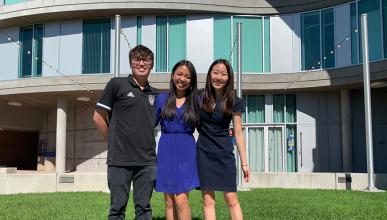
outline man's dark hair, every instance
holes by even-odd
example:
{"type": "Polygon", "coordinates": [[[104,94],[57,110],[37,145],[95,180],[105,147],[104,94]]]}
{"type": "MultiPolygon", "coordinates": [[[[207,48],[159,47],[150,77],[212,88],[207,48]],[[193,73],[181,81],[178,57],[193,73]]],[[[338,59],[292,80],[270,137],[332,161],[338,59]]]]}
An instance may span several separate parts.
{"type": "Polygon", "coordinates": [[[137,45],[137,46],[130,50],[129,53],[129,62],[131,62],[133,58],[138,58],[142,59],[144,58],[148,58],[148,57],[152,59],[152,67],[153,69],[154,59],[154,55],[152,51],[147,47],[142,45],[137,45]]]}

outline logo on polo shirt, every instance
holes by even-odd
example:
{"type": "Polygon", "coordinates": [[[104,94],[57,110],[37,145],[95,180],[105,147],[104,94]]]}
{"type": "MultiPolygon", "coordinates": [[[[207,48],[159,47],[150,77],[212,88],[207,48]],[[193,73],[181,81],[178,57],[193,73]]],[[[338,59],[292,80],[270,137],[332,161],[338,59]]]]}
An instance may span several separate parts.
{"type": "Polygon", "coordinates": [[[151,95],[149,95],[148,98],[148,100],[151,106],[152,105],[153,107],[155,100],[155,96],[151,95]]]}
{"type": "Polygon", "coordinates": [[[135,97],[133,93],[131,92],[130,92],[126,95],[129,97],[135,97]]]}

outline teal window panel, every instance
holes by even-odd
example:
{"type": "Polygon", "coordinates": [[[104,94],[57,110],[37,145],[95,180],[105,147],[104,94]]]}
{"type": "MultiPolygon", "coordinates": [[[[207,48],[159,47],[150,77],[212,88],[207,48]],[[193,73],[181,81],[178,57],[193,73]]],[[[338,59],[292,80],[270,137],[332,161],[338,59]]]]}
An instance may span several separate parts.
{"type": "Polygon", "coordinates": [[[214,31],[213,38],[214,36],[213,43],[213,52],[214,60],[220,59],[224,59],[228,60],[230,59],[231,51],[231,17],[229,16],[214,16],[213,33],[214,31]]]}
{"type": "MultiPolygon", "coordinates": [[[[237,34],[237,24],[238,22],[242,23],[242,72],[263,72],[263,24],[262,17],[234,17],[233,22],[233,31],[234,41],[237,34]]],[[[237,48],[235,45],[233,52],[233,67],[236,71],[237,65],[237,48]]]]}
{"type": "Polygon", "coordinates": [[[99,73],[110,73],[110,53],[111,23],[111,19],[97,19],[95,20],[84,20],[83,25],[83,33],[82,68],[82,74],[99,73]]]}
{"type": "Polygon", "coordinates": [[[20,46],[19,55],[19,77],[31,77],[32,75],[32,58],[33,38],[33,26],[29,26],[27,27],[22,27],[20,30],[19,38],[21,47],[20,46]]]}
{"type": "Polygon", "coordinates": [[[284,130],[278,127],[270,127],[269,130],[269,154],[268,152],[269,158],[269,172],[282,172],[283,170],[283,166],[282,168],[283,162],[283,153],[284,147],[282,143],[283,138],[282,137],[284,130]]]}
{"type": "Polygon", "coordinates": [[[167,72],[167,16],[157,16],[156,19],[156,72],[167,72]]]}
{"type": "Polygon", "coordinates": [[[384,58],[387,58],[387,0],[382,0],[382,7],[383,23],[383,39],[384,45],[383,43],[384,49],[384,58]]]}
{"type": "Polygon", "coordinates": [[[359,62],[359,35],[358,37],[359,32],[356,30],[358,30],[357,7],[357,3],[355,2],[350,4],[350,13],[351,33],[351,63],[354,64],[358,64],[359,62]]]}
{"type": "Polygon", "coordinates": [[[265,72],[267,73],[271,71],[270,65],[271,61],[270,56],[271,58],[270,49],[270,17],[264,17],[264,45],[263,43],[264,51],[264,66],[263,72],[265,72]]]}
{"type": "MultiPolygon", "coordinates": [[[[358,2],[358,20],[359,24],[360,24],[361,14],[366,13],[368,14],[368,31],[369,57],[370,61],[378,60],[383,58],[382,49],[382,33],[381,15],[380,0],[362,0],[358,2]]],[[[358,54],[362,54],[361,35],[359,35],[359,39],[360,45],[359,43],[360,53],[358,54]]],[[[362,61],[362,56],[358,56],[361,63],[362,61]]],[[[359,26],[359,33],[361,33],[361,24],[359,26]]]]}
{"type": "Polygon", "coordinates": [[[286,171],[289,172],[297,172],[297,135],[296,137],[297,131],[297,126],[294,124],[290,125],[286,125],[286,171]],[[293,140],[293,143],[290,143],[292,142],[293,140]],[[293,144],[293,146],[289,146],[292,145],[293,144]],[[293,138],[290,137],[292,136],[293,138]]]}
{"type": "Polygon", "coordinates": [[[34,26],[21,27],[19,37],[21,46],[19,52],[19,77],[23,77],[40,76],[42,75],[42,65],[43,33],[43,25],[32,25],[34,26]]]}
{"type": "Polygon", "coordinates": [[[334,32],[334,14],[333,9],[326,9],[328,10],[323,10],[321,13],[322,25],[322,50],[323,54],[322,58],[322,68],[330,68],[335,66],[335,53],[334,32]]]}
{"type": "Polygon", "coordinates": [[[305,13],[301,15],[301,52],[302,70],[320,69],[321,67],[320,33],[320,12],[311,12],[309,13],[305,13]]]}
{"type": "Polygon", "coordinates": [[[264,123],[265,121],[265,95],[249,95],[251,96],[247,96],[247,111],[248,115],[247,122],[250,123],[264,123]]]}
{"type": "Polygon", "coordinates": [[[138,45],[142,44],[142,16],[137,16],[137,45],[138,45]]]}
{"type": "Polygon", "coordinates": [[[284,95],[280,94],[274,94],[273,97],[273,122],[276,123],[283,123],[284,121],[284,95]]]}
{"type": "Polygon", "coordinates": [[[28,0],[4,0],[4,5],[15,4],[16,3],[25,2],[28,0]]]}
{"type": "Polygon", "coordinates": [[[185,59],[186,59],[186,17],[184,16],[170,16],[168,19],[169,24],[168,31],[168,71],[171,71],[172,67],[179,61],[185,59]]]}
{"type": "Polygon", "coordinates": [[[286,122],[293,123],[295,123],[297,121],[296,116],[296,95],[294,94],[286,94],[286,122]]]}
{"type": "Polygon", "coordinates": [[[249,163],[250,171],[255,172],[264,172],[264,168],[265,160],[264,161],[265,156],[264,147],[264,129],[262,128],[249,128],[248,131],[248,135],[249,153],[248,151],[249,157],[249,163]]]}

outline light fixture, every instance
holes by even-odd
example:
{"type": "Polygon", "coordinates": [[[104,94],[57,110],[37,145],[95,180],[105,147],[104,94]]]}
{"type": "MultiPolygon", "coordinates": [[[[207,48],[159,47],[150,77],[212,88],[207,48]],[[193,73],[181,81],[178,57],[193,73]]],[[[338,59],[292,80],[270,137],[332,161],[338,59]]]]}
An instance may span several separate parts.
{"type": "Polygon", "coordinates": [[[387,81],[375,81],[377,82],[372,82],[371,85],[372,88],[378,88],[387,87],[387,81]]]}
{"type": "Polygon", "coordinates": [[[22,106],[22,103],[15,101],[11,101],[7,103],[9,104],[7,105],[14,106],[22,106]]]}
{"type": "Polygon", "coordinates": [[[80,96],[75,99],[78,101],[89,102],[90,100],[90,98],[85,96],[80,96]]]}

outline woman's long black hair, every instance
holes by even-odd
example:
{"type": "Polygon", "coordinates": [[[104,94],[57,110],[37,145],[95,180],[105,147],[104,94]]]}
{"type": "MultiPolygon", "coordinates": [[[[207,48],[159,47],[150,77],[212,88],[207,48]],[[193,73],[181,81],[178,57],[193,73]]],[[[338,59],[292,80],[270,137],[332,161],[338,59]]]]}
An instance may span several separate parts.
{"type": "Polygon", "coordinates": [[[194,66],[190,61],[186,60],[182,60],[177,63],[173,67],[171,75],[169,95],[165,105],[161,112],[161,117],[167,119],[173,119],[176,114],[176,98],[177,98],[175,85],[173,82],[173,75],[179,66],[186,66],[190,72],[191,76],[190,87],[186,91],[185,96],[186,98],[184,111],[183,113],[184,121],[192,126],[197,125],[198,120],[196,108],[195,97],[196,92],[197,88],[197,75],[196,70],[194,66]]]}
{"type": "Polygon", "coordinates": [[[216,59],[211,65],[208,71],[206,82],[202,99],[201,108],[207,112],[214,112],[215,98],[215,91],[211,83],[211,73],[215,65],[220,64],[224,64],[227,70],[228,80],[226,85],[223,91],[221,102],[221,109],[224,114],[231,115],[232,113],[232,107],[234,103],[235,99],[234,82],[233,70],[231,64],[227,60],[221,59],[216,59]]]}

